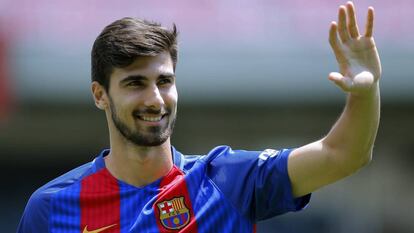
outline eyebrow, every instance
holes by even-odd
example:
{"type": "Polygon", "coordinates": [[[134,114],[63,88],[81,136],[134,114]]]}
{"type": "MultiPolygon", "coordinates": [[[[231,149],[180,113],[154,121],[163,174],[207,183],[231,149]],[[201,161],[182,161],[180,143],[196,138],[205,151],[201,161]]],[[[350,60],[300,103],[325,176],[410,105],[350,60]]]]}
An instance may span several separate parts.
{"type": "Polygon", "coordinates": [[[167,78],[175,78],[175,74],[171,73],[163,73],[165,74],[160,74],[158,77],[158,79],[167,78]]]}
{"type": "MultiPolygon", "coordinates": [[[[123,84],[132,81],[139,81],[145,80],[149,79],[145,76],[141,75],[130,75],[121,80],[120,83],[123,84]]],[[[175,74],[173,73],[163,73],[158,76],[157,79],[170,78],[175,78],[175,74]]]]}
{"type": "Polygon", "coordinates": [[[124,84],[131,81],[139,81],[146,80],[147,78],[146,76],[138,75],[131,75],[129,76],[128,76],[120,81],[121,84],[124,84]]]}

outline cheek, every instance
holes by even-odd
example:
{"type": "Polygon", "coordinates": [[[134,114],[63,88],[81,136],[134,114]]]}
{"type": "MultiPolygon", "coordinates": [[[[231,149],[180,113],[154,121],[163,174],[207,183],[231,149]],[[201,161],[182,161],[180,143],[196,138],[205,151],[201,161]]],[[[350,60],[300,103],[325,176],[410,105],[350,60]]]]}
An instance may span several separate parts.
{"type": "Polygon", "coordinates": [[[164,99],[166,107],[167,108],[174,112],[174,114],[177,110],[177,95],[170,95],[166,98],[168,99],[164,99]]]}
{"type": "Polygon", "coordinates": [[[131,112],[133,108],[132,102],[133,104],[134,102],[132,98],[125,98],[121,100],[123,101],[119,100],[121,99],[113,100],[113,106],[111,107],[111,111],[115,111],[113,112],[120,118],[127,119],[125,118],[131,117],[131,112]]]}
{"type": "Polygon", "coordinates": [[[176,104],[178,100],[178,94],[176,88],[174,87],[175,88],[171,88],[168,93],[167,95],[168,101],[169,103],[173,104],[177,105],[176,104]]]}

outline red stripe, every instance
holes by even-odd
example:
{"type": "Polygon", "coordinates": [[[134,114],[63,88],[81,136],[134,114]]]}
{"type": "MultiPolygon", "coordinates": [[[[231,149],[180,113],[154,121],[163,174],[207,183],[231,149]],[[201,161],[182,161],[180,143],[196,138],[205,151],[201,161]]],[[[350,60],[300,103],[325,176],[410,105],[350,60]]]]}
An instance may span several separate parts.
{"type": "Polygon", "coordinates": [[[185,222],[186,219],[185,219],[183,214],[181,214],[179,215],[180,221],[181,223],[185,222]]]}
{"type": "Polygon", "coordinates": [[[81,185],[80,201],[81,211],[81,232],[83,232],[87,226],[87,231],[91,231],[114,225],[101,232],[104,233],[120,233],[120,196],[118,183],[116,179],[110,175],[107,169],[103,169],[96,173],[83,179],[81,185]]]}
{"type": "Polygon", "coordinates": [[[175,209],[178,210],[182,209],[184,207],[180,204],[182,203],[178,200],[176,200],[174,201],[175,207],[175,209]]]}
{"type": "MultiPolygon", "coordinates": [[[[160,186],[160,190],[161,190],[153,207],[157,220],[157,224],[160,232],[163,233],[177,232],[177,230],[171,230],[162,225],[160,217],[160,210],[156,204],[182,197],[184,198],[184,204],[183,208],[187,208],[189,211],[189,222],[184,225],[179,227],[180,231],[185,232],[197,233],[197,224],[194,216],[194,212],[192,208],[192,205],[184,177],[184,173],[178,168],[175,165],[170,172],[162,179],[160,186]]],[[[176,217],[180,218],[178,215],[176,217]]]]}
{"type": "Polygon", "coordinates": [[[180,201],[176,200],[175,203],[176,201],[177,209],[182,209],[183,207],[182,205],[181,207],[180,201]]]}
{"type": "Polygon", "coordinates": [[[178,209],[182,209],[183,207],[180,201],[177,200],[176,202],[178,206],[178,209]]]}

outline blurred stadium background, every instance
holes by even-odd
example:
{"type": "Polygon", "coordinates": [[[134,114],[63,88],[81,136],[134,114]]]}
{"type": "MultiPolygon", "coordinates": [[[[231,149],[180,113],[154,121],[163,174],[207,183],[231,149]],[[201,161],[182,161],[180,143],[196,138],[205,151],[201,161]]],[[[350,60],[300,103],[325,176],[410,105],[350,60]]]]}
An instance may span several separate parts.
{"type": "MultiPolygon", "coordinates": [[[[94,107],[90,93],[90,51],[93,41],[106,24],[125,16],[135,16],[157,21],[166,26],[176,23],[180,32],[180,54],[177,70],[177,80],[180,97],[178,119],[173,143],[181,151],[188,154],[205,153],[215,145],[228,144],[234,148],[255,150],[267,148],[296,147],[319,138],[327,132],[341,112],[345,95],[327,80],[327,73],[338,70],[327,40],[329,23],[336,18],[338,5],[346,2],[334,0],[269,0],[249,1],[241,0],[211,1],[207,0],[151,1],[104,1],[0,0],[0,170],[2,174],[0,225],[3,232],[14,232],[26,202],[32,192],[40,185],[74,167],[89,161],[103,148],[109,146],[104,115],[94,107]]],[[[285,215],[259,224],[258,232],[289,233],[293,232],[378,233],[414,232],[414,158],[414,123],[414,43],[414,2],[409,0],[378,1],[356,0],[361,32],[365,21],[366,9],[371,4],[377,9],[374,34],[383,63],[382,96],[382,120],[377,139],[373,162],[357,174],[314,193],[310,206],[305,211],[285,215]]]]}

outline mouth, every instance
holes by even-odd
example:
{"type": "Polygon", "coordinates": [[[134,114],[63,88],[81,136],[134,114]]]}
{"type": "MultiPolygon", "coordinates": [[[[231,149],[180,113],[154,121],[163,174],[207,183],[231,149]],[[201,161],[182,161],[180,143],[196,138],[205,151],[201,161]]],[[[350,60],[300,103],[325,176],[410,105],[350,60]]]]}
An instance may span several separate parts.
{"type": "Polygon", "coordinates": [[[164,116],[138,116],[138,118],[144,121],[152,122],[156,122],[160,121],[163,117],[164,116]]]}
{"type": "Polygon", "coordinates": [[[146,122],[150,122],[154,123],[159,122],[166,116],[167,116],[167,114],[155,115],[144,115],[138,114],[140,115],[135,115],[135,117],[141,120],[146,122]]]}

